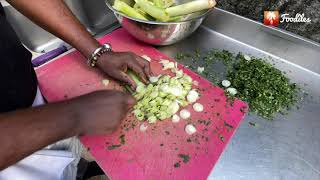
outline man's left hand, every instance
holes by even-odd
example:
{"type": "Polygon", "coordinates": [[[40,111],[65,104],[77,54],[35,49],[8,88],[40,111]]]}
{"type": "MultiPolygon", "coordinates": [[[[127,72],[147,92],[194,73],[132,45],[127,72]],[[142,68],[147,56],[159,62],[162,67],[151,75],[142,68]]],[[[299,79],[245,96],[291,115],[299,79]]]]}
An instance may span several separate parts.
{"type": "Polygon", "coordinates": [[[97,66],[104,72],[111,77],[124,83],[128,84],[132,87],[131,88],[135,90],[137,85],[136,84],[126,73],[128,69],[130,69],[136,73],[141,79],[144,83],[147,83],[150,76],[152,76],[152,73],[150,69],[150,65],[148,61],[147,61],[141,57],[131,52],[108,52],[101,55],[97,63],[97,66]]]}

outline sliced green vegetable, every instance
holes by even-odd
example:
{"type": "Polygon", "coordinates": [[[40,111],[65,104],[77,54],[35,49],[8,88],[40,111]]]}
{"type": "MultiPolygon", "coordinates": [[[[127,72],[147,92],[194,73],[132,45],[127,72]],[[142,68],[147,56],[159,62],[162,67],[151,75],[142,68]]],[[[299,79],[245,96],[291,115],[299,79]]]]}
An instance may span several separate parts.
{"type": "Polygon", "coordinates": [[[185,15],[193,13],[199,11],[207,9],[209,9],[215,6],[216,4],[215,0],[196,0],[194,1],[193,1],[179,5],[167,8],[166,8],[165,12],[171,17],[185,15]]]}
{"type": "Polygon", "coordinates": [[[181,77],[172,77],[168,75],[163,75],[156,77],[152,84],[144,85],[136,75],[131,71],[127,74],[136,82],[137,86],[136,92],[133,95],[138,101],[134,108],[133,113],[138,120],[146,120],[150,123],[156,123],[157,120],[162,120],[170,118],[179,111],[180,107],[183,107],[189,104],[186,100],[186,97],[190,90],[191,93],[191,94],[198,93],[194,90],[191,91],[192,80],[189,76],[185,75],[181,77]]]}
{"type": "Polygon", "coordinates": [[[129,6],[129,5],[125,3],[120,0],[115,0],[114,3],[113,8],[131,17],[144,20],[149,20],[146,18],[133,8],[129,6]]]}
{"type": "Polygon", "coordinates": [[[151,16],[161,21],[166,22],[169,20],[169,16],[167,14],[164,9],[158,7],[152,4],[148,1],[144,0],[136,0],[136,2],[143,11],[147,13],[151,16]]]}

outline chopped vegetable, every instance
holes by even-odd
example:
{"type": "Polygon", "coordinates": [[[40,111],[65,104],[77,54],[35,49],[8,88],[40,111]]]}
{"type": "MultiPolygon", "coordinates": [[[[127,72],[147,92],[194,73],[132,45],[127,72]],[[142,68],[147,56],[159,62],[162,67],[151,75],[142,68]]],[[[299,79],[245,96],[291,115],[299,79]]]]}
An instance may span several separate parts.
{"type": "Polygon", "coordinates": [[[237,90],[234,88],[230,88],[232,87],[228,88],[227,87],[226,92],[227,92],[231,95],[233,96],[237,94],[237,90]]]}
{"type": "MultiPolygon", "coordinates": [[[[185,15],[191,14],[196,12],[214,7],[217,3],[213,0],[197,0],[190,2],[185,3],[180,5],[174,6],[175,2],[174,0],[137,0],[133,1],[121,0],[114,0],[113,8],[131,17],[144,20],[148,20],[155,21],[153,20],[164,22],[169,22],[167,21],[174,22],[181,21],[185,15]],[[130,3],[135,1],[135,4],[130,3]]],[[[155,37],[149,37],[153,39],[155,37]]]]}
{"type": "Polygon", "coordinates": [[[203,105],[199,103],[195,103],[193,106],[193,109],[197,112],[202,112],[204,109],[203,105]]]}
{"type": "Polygon", "coordinates": [[[255,122],[249,122],[249,126],[250,125],[253,127],[259,127],[259,125],[255,122]]]}
{"type": "Polygon", "coordinates": [[[113,8],[116,9],[116,10],[128,15],[128,16],[139,19],[146,20],[148,19],[146,18],[134,9],[124,2],[123,2],[120,0],[115,0],[114,3],[113,8]]]}
{"type": "Polygon", "coordinates": [[[195,12],[207,9],[209,9],[215,6],[216,4],[215,0],[196,0],[194,1],[188,2],[180,5],[167,8],[165,11],[168,15],[172,17],[177,16],[190,14],[195,12]]]}
{"type": "Polygon", "coordinates": [[[179,104],[175,101],[173,102],[168,106],[168,110],[171,110],[170,114],[174,114],[178,112],[180,107],[179,108],[179,104]]]}
{"type": "Polygon", "coordinates": [[[238,91],[237,97],[249,103],[250,110],[265,118],[270,119],[278,112],[281,112],[287,109],[295,103],[298,99],[298,88],[295,83],[290,83],[290,80],[279,70],[274,67],[270,64],[261,59],[253,58],[248,62],[242,55],[238,55],[239,60],[237,64],[233,65],[235,70],[228,73],[228,78],[231,82],[233,87],[237,89],[238,91]]]}
{"type": "Polygon", "coordinates": [[[172,118],[172,122],[174,123],[178,123],[180,121],[180,117],[178,115],[174,114],[172,118]]]}
{"type": "MultiPolygon", "coordinates": [[[[266,119],[272,119],[276,113],[283,112],[290,108],[298,101],[299,95],[299,87],[294,83],[290,82],[289,78],[287,78],[283,72],[275,68],[274,66],[263,59],[241,54],[233,54],[226,50],[219,50],[213,49],[198,56],[195,52],[195,55],[187,53],[187,54],[180,53],[176,55],[181,60],[185,60],[193,71],[197,71],[196,67],[200,65],[205,67],[209,66],[218,67],[224,71],[220,72],[216,72],[210,69],[218,69],[216,68],[206,68],[201,75],[212,82],[219,85],[224,88],[228,88],[222,84],[222,80],[226,78],[230,81],[232,88],[235,88],[237,93],[233,96],[248,102],[251,112],[254,112],[266,119]],[[222,69],[220,63],[223,63],[222,69]]],[[[227,95],[231,95],[231,92],[226,91],[227,95]]]]}
{"type": "Polygon", "coordinates": [[[188,124],[185,128],[185,130],[188,135],[192,135],[192,134],[196,133],[197,130],[196,129],[192,124],[188,124]]]}
{"type": "Polygon", "coordinates": [[[154,18],[165,22],[169,20],[169,16],[168,15],[165,11],[165,10],[154,5],[148,1],[146,0],[135,0],[136,2],[143,11],[147,13],[154,18]]]}
{"type": "Polygon", "coordinates": [[[146,55],[144,55],[140,56],[149,62],[151,62],[151,58],[150,57],[146,55]]]}
{"type": "Polygon", "coordinates": [[[158,63],[165,64],[166,64],[170,62],[169,60],[164,59],[160,59],[160,62],[158,63]]]}
{"type": "Polygon", "coordinates": [[[143,123],[143,124],[140,125],[140,131],[144,132],[145,131],[147,130],[148,126],[143,123]]]}
{"type": "Polygon", "coordinates": [[[103,78],[102,83],[104,86],[108,86],[110,81],[108,79],[104,79],[103,78]]]}
{"type": "Polygon", "coordinates": [[[165,70],[175,68],[175,66],[173,62],[169,62],[169,63],[163,65],[163,70],[165,70]]]}
{"type": "Polygon", "coordinates": [[[205,71],[204,67],[198,67],[197,70],[198,73],[203,73],[204,69],[205,71]]]}
{"type": "Polygon", "coordinates": [[[225,86],[223,87],[228,88],[231,84],[232,83],[228,80],[223,80],[222,82],[222,86],[225,86]]]}
{"type": "Polygon", "coordinates": [[[156,83],[159,79],[161,76],[161,75],[157,76],[154,76],[149,78],[149,81],[152,83],[156,83]]]}
{"type": "Polygon", "coordinates": [[[188,110],[184,109],[180,111],[180,117],[183,119],[188,119],[191,115],[191,114],[188,110]]]}
{"type": "Polygon", "coordinates": [[[114,145],[108,146],[108,150],[113,150],[118,148],[122,146],[120,144],[118,145],[114,145]]]}
{"type": "Polygon", "coordinates": [[[182,159],[184,163],[188,163],[190,159],[190,156],[188,155],[182,154],[177,155],[180,156],[178,157],[182,159]]]}
{"type": "Polygon", "coordinates": [[[119,138],[120,140],[120,142],[123,146],[125,143],[125,135],[121,135],[119,138]]]}
{"type": "Polygon", "coordinates": [[[188,93],[187,98],[188,102],[192,103],[196,102],[199,98],[199,95],[197,91],[193,90],[192,90],[188,93]]]}
{"type": "Polygon", "coordinates": [[[250,61],[251,59],[251,57],[247,55],[245,55],[243,56],[245,60],[250,61]]]}
{"type": "Polygon", "coordinates": [[[138,77],[134,74],[132,72],[128,72],[129,76],[136,82],[137,86],[136,92],[132,94],[138,101],[134,108],[133,113],[137,119],[141,121],[146,120],[150,123],[156,123],[157,120],[162,120],[173,117],[173,115],[177,113],[181,107],[187,106],[189,103],[186,98],[188,94],[197,94],[197,98],[199,96],[196,90],[191,90],[193,80],[189,75],[184,74],[180,77],[172,77],[168,75],[161,75],[157,77],[150,78],[151,84],[145,85],[139,81],[138,77]]]}

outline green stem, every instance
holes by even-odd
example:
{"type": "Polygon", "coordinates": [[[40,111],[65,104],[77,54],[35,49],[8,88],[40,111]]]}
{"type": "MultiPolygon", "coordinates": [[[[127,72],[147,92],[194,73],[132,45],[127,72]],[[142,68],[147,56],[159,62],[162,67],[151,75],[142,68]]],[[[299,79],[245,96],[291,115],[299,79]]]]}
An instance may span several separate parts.
{"type": "Polygon", "coordinates": [[[131,17],[144,20],[147,20],[147,18],[146,18],[138,12],[136,10],[125,3],[119,0],[115,0],[113,7],[115,9],[131,17]]]}
{"type": "Polygon", "coordinates": [[[185,15],[193,13],[199,11],[212,8],[213,7],[216,5],[216,1],[214,0],[197,0],[171,7],[165,9],[166,13],[171,17],[176,16],[185,15]]]}
{"type": "Polygon", "coordinates": [[[144,11],[153,17],[161,21],[165,22],[169,20],[169,16],[166,14],[165,10],[158,7],[145,0],[136,0],[136,2],[143,11],[144,11]]]}
{"type": "Polygon", "coordinates": [[[169,17],[171,18],[167,21],[170,22],[178,22],[182,20],[183,16],[177,16],[173,17],[169,17]]]}
{"type": "Polygon", "coordinates": [[[128,70],[127,73],[137,85],[142,84],[143,84],[143,83],[140,79],[136,74],[136,73],[130,70],[128,70]]]}
{"type": "Polygon", "coordinates": [[[163,8],[164,7],[164,3],[163,0],[154,0],[153,2],[155,6],[160,7],[158,8],[163,8]]]}

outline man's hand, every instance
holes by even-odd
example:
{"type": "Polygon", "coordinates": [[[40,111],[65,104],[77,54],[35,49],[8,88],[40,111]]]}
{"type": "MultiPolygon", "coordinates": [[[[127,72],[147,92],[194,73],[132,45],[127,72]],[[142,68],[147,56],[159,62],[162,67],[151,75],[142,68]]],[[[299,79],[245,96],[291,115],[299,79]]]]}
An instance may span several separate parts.
{"type": "Polygon", "coordinates": [[[144,83],[147,83],[150,76],[152,76],[149,62],[140,57],[133,53],[129,52],[107,52],[100,57],[97,63],[97,66],[104,72],[108,75],[124,83],[126,83],[130,85],[132,89],[136,89],[136,84],[126,73],[128,69],[130,69],[137,73],[144,83]]]}
{"type": "Polygon", "coordinates": [[[110,133],[114,131],[125,117],[130,109],[132,108],[135,103],[135,99],[131,96],[122,92],[109,90],[105,90],[88,94],[74,99],[68,102],[70,110],[74,113],[74,117],[79,118],[79,134],[101,134],[110,133]]]}
{"type": "Polygon", "coordinates": [[[122,120],[126,115],[131,107],[134,105],[135,101],[131,96],[121,92],[115,91],[99,91],[70,100],[51,104],[7,113],[0,114],[0,140],[1,144],[0,153],[0,171],[13,164],[34,152],[42,148],[59,140],[65,139],[69,137],[85,134],[110,133],[117,129],[122,120]]]}
{"type": "MultiPolygon", "coordinates": [[[[86,28],[82,25],[65,4],[63,0],[7,0],[10,4],[38,25],[71,45],[81,52],[86,58],[90,57],[92,53],[96,49],[101,46],[99,42],[87,32],[86,28]]],[[[134,71],[146,82],[151,73],[150,72],[149,63],[140,57],[132,53],[107,53],[102,55],[98,61],[98,65],[100,69],[112,77],[125,83],[129,84],[132,88],[136,87],[134,82],[125,73],[128,68],[134,71]]]]}

